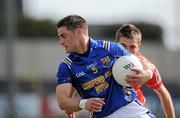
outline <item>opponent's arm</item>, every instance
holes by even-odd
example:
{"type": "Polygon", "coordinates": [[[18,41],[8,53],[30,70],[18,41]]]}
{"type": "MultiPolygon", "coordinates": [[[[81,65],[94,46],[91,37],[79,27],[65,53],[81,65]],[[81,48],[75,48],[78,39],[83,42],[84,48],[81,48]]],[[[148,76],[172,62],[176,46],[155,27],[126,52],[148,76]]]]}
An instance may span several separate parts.
{"type": "Polygon", "coordinates": [[[143,84],[150,80],[152,78],[153,74],[153,70],[148,66],[148,62],[144,60],[140,60],[140,62],[141,62],[143,66],[143,70],[134,68],[130,69],[136,73],[135,75],[127,75],[127,78],[125,79],[128,84],[133,85],[143,84]]]}
{"type": "Polygon", "coordinates": [[[130,69],[135,72],[136,72],[136,75],[127,75],[127,78],[125,79],[128,84],[133,85],[143,84],[150,80],[152,77],[153,72],[150,70],[146,70],[134,69],[130,69]]]}
{"type": "Polygon", "coordinates": [[[166,118],[175,118],[175,113],[173,104],[172,99],[169,92],[168,91],[163,84],[158,88],[157,89],[153,89],[157,94],[159,96],[161,103],[161,104],[163,108],[163,110],[165,114],[166,118]]]}
{"type": "Polygon", "coordinates": [[[166,117],[167,118],[175,118],[175,113],[173,104],[172,99],[170,95],[170,94],[166,88],[163,84],[161,78],[161,77],[157,69],[155,68],[153,72],[153,76],[152,79],[149,80],[146,84],[146,86],[150,88],[151,90],[152,88],[154,92],[155,91],[159,98],[160,99],[163,110],[166,117]]]}

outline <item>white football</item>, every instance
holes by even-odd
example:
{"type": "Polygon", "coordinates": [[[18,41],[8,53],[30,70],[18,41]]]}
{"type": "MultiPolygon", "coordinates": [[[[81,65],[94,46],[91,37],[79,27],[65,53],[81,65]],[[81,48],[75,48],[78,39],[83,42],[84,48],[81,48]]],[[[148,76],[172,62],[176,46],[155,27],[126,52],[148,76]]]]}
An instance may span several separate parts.
{"type": "Polygon", "coordinates": [[[112,71],[114,78],[116,81],[118,83],[123,86],[132,86],[130,85],[125,81],[126,75],[132,75],[136,73],[133,71],[131,71],[131,68],[143,69],[143,65],[142,64],[137,57],[132,54],[130,55],[122,56],[116,60],[114,64],[113,63],[112,71]]]}

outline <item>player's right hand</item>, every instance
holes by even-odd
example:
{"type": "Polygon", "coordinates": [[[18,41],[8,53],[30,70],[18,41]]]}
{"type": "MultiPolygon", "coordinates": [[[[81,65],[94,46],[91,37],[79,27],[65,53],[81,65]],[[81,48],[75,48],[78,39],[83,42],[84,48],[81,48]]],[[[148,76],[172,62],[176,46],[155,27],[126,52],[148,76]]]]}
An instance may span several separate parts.
{"type": "Polygon", "coordinates": [[[103,105],[105,105],[104,98],[90,98],[90,100],[89,98],[85,104],[85,109],[91,112],[101,112],[102,110],[103,105]]]}

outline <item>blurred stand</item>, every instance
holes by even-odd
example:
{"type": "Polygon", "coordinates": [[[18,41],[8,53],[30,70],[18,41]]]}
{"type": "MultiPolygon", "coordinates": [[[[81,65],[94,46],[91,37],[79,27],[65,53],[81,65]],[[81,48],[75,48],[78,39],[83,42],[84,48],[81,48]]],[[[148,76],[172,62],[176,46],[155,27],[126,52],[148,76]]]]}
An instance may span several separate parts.
{"type": "Polygon", "coordinates": [[[5,19],[6,23],[6,55],[6,66],[7,70],[6,71],[6,75],[8,83],[8,101],[10,110],[9,111],[9,116],[10,118],[14,118],[16,117],[15,104],[16,85],[16,84],[14,68],[14,42],[16,38],[16,21],[17,17],[16,8],[16,1],[14,0],[5,0],[5,6],[6,15],[5,19]]]}
{"type": "MultiPolygon", "coordinates": [[[[42,21],[25,16],[28,14],[23,14],[22,0],[4,0],[5,8],[4,27],[6,35],[5,40],[2,39],[0,45],[0,52],[3,52],[0,56],[6,58],[0,60],[0,69],[4,71],[0,75],[0,118],[48,118],[65,118],[64,111],[60,110],[56,102],[55,90],[56,84],[56,74],[58,65],[66,55],[61,46],[59,47],[57,39],[55,38],[56,34],[55,24],[45,19],[42,21]],[[22,15],[17,21],[17,16],[21,14],[22,15]],[[3,51],[5,44],[5,53],[3,51]],[[6,98],[8,94],[8,100],[6,98]]],[[[157,23],[144,24],[140,22],[137,26],[142,30],[143,38],[142,52],[155,63],[160,70],[163,80],[171,94],[174,102],[177,115],[180,116],[180,95],[178,91],[180,88],[179,84],[180,82],[180,74],[178,71],[180,67],[179,58],[180,60],[180,51],[174,51],[168,50],[164,47],[162,42],[165,29],[157,23]]],[[[100,24],[91,24],[89,28],[90,34],[93,38],[98,39],[114,40],[116,30],[124,23],[120,19],[119,23],[102,25],[100,24]]],[[[145,89],[145,96],[147,96],[147,105],[152,111],[154,113],[162,116],[162,111],[159,100],[156,95],[146,88],[145,89]]],[[[180,7],[180,0],[174,0],[174,17],[176,18],[173,23],[177,24],[177,27],[170,27],[168,31],[174,32],[176,38],[180,43],[180,13],[179,15],[180,7]]],[[[85,111],[81,111],[76,113],[76,118],[89,118],[89,112],[85,111]]],[[[34,7],[38,7],[36,0],[34,6],[34,7]]],[[[23,0],[23,2],[27,2],[30,0],[23,0]]],[[[32,8],[28,10],[32,13],[32,8]]],[[[62,14],[58,12],[60,17],[62,14]]]]}
{"type": "Polygon", "coordinates": [[[179,48],[178,48],[180,52],[180,1],[180,0],[174,0],[174,18],[175,18],[174,22],[178,24],[176,24],[175,32],[176,30],[175,34],[177,37],[177,39],[179,39],[177,42],[179,44],[179,48]]]}

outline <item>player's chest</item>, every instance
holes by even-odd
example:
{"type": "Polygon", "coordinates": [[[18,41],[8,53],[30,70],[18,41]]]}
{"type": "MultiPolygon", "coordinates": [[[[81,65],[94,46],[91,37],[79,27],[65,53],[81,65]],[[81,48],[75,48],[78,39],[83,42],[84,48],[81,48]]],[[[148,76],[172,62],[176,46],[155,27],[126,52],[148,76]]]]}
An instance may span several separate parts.
{"type": "Polygon", "coordinates": [[[83,82],[88,81],[101,76],[106,76],[106,73],[110,72],[115,59],[113,56],[108,53],[103,53],[105,54],[98,54],[88,57],[89,58],[85,57],[81,58],[79,62],[73,62],[72,64],[72,68],[71,70],[73,75],[77,80],[78,81],[83,82]]]}

